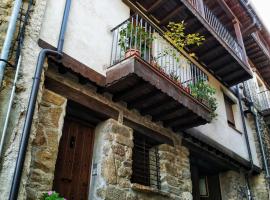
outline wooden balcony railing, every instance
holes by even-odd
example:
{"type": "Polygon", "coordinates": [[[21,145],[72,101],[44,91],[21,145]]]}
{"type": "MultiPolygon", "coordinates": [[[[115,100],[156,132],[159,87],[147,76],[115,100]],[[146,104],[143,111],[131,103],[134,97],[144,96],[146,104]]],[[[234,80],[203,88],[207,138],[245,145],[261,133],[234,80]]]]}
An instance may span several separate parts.
{"type": "MultiPolygon", "coordinates": [[[[137,14],[128,19],[112,30],[113,34],[113,41],[111,53],[111,67],[134,55],[141,57],[143,60],[157,69],[166,77],[182,88],[192,96],[191,90],[191,86],[201,81],[208,83],[208,76],[194,63],[182,54],[180,50],[176,49],[170,41],[164,37],[163,33],[157,29],[155,25],[137,14]]],[[[208,102],[201,102],[206,106],[208,107],[208,102]]]]}
{"type": "Polygon", "coordinates": [[[267,90],[260,92],[259,93],[256,85],[253,79],[250,80],[245,82],[244,84],[245,90],[245,94],[249,101],[253,102],[255,106],[259,111],[263,112],[270,109],[270,91],[268,90],[267,90]]]}
{"type": "Polygon", "coordinates": [[[188,1],[192,6],[207,22],[219,37],[226,42],[226,43],[234,52],[240,59],[244,61],[244,51],[241,46],[237,41],[231,34],[228,30],[222,23],[214,13],[204,4],[202,0],[188,0],[188,1]]]}
{"type": "Polygon", "coordinates": [[[264,53],[270,58],[270,54],[268,49],[265,45],[261,40],[258,34],[257,33],[253,33],[251,34],[254,39],[258,44],[264,53]]]}
{"type": "Polygon", "coordinates": [[[270,91],[268,90],[261,92],[258,93],[258,97],[260,102],[260,107],[261,111],[265,111],[270,109],[270,91]]]}

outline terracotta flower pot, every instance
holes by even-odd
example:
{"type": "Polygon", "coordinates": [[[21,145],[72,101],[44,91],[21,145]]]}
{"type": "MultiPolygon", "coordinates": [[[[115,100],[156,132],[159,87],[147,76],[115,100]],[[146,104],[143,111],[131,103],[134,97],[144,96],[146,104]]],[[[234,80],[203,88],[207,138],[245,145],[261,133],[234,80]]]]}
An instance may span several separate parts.
{"type": "Polygon", "coordinates": [[[138,49],[129,49],[125,52],[125,56],[126,58],[128,57],[135,56],[133,55],[140,57],[141,53],[138,49]]]}

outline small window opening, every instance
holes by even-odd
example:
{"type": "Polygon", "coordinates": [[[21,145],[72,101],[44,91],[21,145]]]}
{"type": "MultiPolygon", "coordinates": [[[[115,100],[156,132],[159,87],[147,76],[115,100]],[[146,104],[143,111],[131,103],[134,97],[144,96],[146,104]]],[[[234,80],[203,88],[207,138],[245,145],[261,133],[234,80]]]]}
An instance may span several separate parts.
{"type": "Polygon", "coordinates": [[[131,182],[151,187],[158,189],[160,189],[160,173],[159,160],[158,147],[157,147],[160,143],[153,138],[148,137],[142,134],[135,132],[134,135],[133,159],[132,170],[133,168],[133,173],[131,178],[131,182]]]}

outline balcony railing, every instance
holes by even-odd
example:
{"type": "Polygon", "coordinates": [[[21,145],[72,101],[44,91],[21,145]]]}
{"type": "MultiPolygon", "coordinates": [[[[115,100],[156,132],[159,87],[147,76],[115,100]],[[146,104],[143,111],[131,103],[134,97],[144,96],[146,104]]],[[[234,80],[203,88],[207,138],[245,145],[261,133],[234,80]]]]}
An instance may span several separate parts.
{"type": "Polygon", "coordinates": [[[254,39],[259,45],[260,47],[266,55],[270,58],[270,54],[268,49],[265,45],[261,40],[259,36],[257,35],[259,34],[253,33],[251,34],[254,39]]]}
{"type": "Polygon", "coordinates": [[[270,109],[270,91],[268,90],[262,92],[258,92],[257,86],[256,85],[253,79],[250,80],[245,82],[244,84],[245,90],[245,94],[249,101],[252,101],[257,109],[262,112],[266,110],[270,109]]]}
{"type": "MultiPolygon", "coordinates": [[[[184,89],[188,93],[192,96],[191,86],[201,81],[208,82],[208,76],[194,63],[182,54],[180,50],[176,49],[170,41],[164,37],[163,33],[153,24],[137,14],[128,19],[112,30],[113,34],[113,41],[111,55],[111,67],[135,55],[135,56],[139,57],[158,70],[165,76],[177,85],[184,89]]],[[[208,106],[208,102],[202,102],[204,105],[208,106]]]]}
{"type": "Polygon", "coordinates": [[[226,43],[234,52],[242,61],[244,58],[244,53],[242,48],[236,40],[230,33],[228,30],[217,17],[201,0],[188,0],[193,7],[207,22],[221,39],[226,42],[226,43]],[[199,3],[200,1],[202,2],[200,3],[199,3]]]}
{"type": "Polygon", "coordinates": [[[260,107],[261,111],[269,110],[270,108],[270,91],[268,90],[261,92],[258,93],[258,97],[260,102],[260,107]]]}

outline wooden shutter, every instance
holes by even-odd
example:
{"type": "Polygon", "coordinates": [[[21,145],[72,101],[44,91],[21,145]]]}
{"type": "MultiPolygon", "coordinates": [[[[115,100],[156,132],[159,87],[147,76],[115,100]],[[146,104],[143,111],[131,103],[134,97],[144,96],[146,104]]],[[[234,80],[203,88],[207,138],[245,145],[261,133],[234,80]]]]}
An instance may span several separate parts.
{"type": "Polygon", "coordinates": [[[225,95],[224,101],[225,99],[225,104],[226,110],[227,120],[230,125],[235,126],[234,116],[233,112],[233,108],[232,107],[234,103],[226,96],[225,95]]]}

